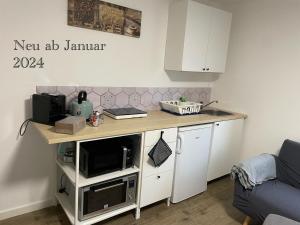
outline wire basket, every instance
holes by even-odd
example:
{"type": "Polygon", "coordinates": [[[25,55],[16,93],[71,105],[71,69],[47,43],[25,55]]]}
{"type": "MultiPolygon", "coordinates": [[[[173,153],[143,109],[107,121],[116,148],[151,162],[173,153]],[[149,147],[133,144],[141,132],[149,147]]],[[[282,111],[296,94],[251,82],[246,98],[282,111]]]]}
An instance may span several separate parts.
{"type": "Polygon", "coordinates": [[[193,114],[197,114],[200,112],[202,104],[201,103],[191,102],[172,101],[161,101],[160,104],[162,110],[170,112],[176,114],[182,115],[193,114]]]}

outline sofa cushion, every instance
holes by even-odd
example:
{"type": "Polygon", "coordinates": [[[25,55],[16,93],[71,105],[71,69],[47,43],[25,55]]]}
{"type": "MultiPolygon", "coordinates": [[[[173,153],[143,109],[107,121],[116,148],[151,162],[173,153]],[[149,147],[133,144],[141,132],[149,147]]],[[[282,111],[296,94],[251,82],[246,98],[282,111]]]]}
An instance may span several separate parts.
{"type": "Polygon", "coordinates": [[[289,140],[285,140],[282,146],[278,157],[276,160],[276,168],[277,178],[281,181],[288,184],[300,189],[300,143],[289,140]]]}
{"type": "Polygon", "coordinates": [[[274,180],[265,182],[261,185],[256,186],[252,191],[244,189],[238,181],[235,182],[235,189],[234,200],[233,205],[242,211],[247,215],[251,217],[256,222],[261,224],[269,214],[275,214],[289,218],[294,220],[300,222],[300,190],[277,180],[274,180]]]}
{"type": "Polygon", "coordinates": [[[300,223],[297,222],[284,217],[278,215],[270,214],[270,216],[269,214],[263,224],[264,225],[300,225],[300,223]]]}

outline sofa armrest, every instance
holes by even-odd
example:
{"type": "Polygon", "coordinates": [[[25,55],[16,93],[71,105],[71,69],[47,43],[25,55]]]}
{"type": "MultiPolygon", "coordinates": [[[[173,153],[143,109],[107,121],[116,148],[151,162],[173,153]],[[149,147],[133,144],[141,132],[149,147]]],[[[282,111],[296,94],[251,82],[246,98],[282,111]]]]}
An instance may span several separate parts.
{"type": "Polygon", "coordinates": [[[272,214],[270,214],[270,216],[269,214],[263,224],[264,225],[300,225],[300,223],[299,223],[295,221],[278,215],[272,214]]]}
{"type": "Polygon", "coordinates": [[[234,180],[237,176],[238,177],[240,182],[246,189],[250,189],[254,187],[255,185],[263,183],[263,182],[268,180],[275,179],[276,177],[276,165],[274,156],[269,154],[261,154],[261,155],[253,157],[249,159],[245,160],[234,166],[233,165],[232,172],[232,176],[234,180]]]}

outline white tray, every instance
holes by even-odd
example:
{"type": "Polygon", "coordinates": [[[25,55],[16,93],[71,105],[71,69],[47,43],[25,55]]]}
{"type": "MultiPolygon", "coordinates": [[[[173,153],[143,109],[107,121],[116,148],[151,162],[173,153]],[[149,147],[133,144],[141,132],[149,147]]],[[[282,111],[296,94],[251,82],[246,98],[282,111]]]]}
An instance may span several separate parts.
{"type": "Polygon", "coordinates": [[[160,104],[161,108],[166,111],[173,113],[182,115],[191,114],[196,114],[200,112],[202,104],[201,103],[191,102],[172,101],[161,101],[160,104]]]}

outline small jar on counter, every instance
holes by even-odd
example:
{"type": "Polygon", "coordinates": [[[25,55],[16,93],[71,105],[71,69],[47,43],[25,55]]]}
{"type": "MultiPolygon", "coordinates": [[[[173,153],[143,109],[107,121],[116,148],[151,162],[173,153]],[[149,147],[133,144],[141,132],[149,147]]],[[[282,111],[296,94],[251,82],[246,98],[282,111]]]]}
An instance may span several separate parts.
{"type": "Polygon", "coordinates": [[[101,113],[98,111],[93,111],[93,112],[90,117],[89,124],[94,127],[97,127],[104,122],[104,117],[103,113],[101,113]]]}

